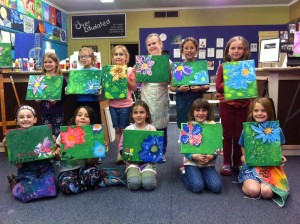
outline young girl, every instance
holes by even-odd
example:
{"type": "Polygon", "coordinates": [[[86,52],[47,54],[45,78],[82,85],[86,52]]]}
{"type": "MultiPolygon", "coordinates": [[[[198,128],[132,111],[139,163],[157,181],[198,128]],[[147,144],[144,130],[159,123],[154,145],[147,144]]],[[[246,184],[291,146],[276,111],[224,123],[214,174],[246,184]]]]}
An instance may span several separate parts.
{"type": "MultiPolygon", "coordinates": [[[[61,161],[58,180],[58,184],[61,191],[66,194],[78,193],[97,188],[100,186],[115,185],[119,185],[124,183],[120,178],[122,176],[120,172],[113,170],[109,169],[105,170],[100,170],[97,166],[98,158],[89,158],[91,159],[71,160],[61,161]]],[[[84,125],[95,124],[96,118],[95,111],[94,113],[93,109],[87,106],[80,106],[75,112],[73,117],[69,120],[69,125],[76,125],[80,126],[84,125]]],[[[58,146],[60,145],[61,141],[61,137],[59,135],[56,142],[58,146]]],[[[59,157],[60,151],[59,146],[56,151],[57,156],[59,157]]]]}
{"type": "MultiPolygon", "coordinates": [[[[125,172],[127,173],[127,183],[128,189],[133,190],[137,190],[141,187],[146,190],[151,190],[155,189],[157,184],[156,175],[157,173],[155,164],[151,163],[127,163],[127,167],[125,172]]],[[[125,129],[132,130],[156,130],[154,126],[151,125],[152,120],[150,111],[148,105],[143,101],[136,101],[132,106],[130,120],[132,124],[125,129]]],[[[123,138],[121,138],[119,148],[120,151],[122,151],[123,143],[123,138]]]]}
{"type": "MultiPolygon", "coordinates": [[[[191,86],[185,85],[177,87],[173,87],[171,82],[170,89],[171,91],[176,92],[176,102],[177,124],[180,129],[181,127],[181,123],[187,122],[188,120],[188,113],[191,106],[194,101],[195,100],[199,98],[203,98],[203,92],[207,91],[209,89],[209,85],[195,86],[191,86]]],[[[185,62],[188,62],[195,61],[195,57],[198,53],[198,44],[196,40],[192,37],[188,37],[186,38],[185,38],[181,45],[181,50],[182,56],[183,54],[185,58],[185,62]]]]}
{"type": "MultiPolygon", "coordinates": [[[[256,198],[261,197],[268,199],[272,198],[280,207],[284,206],[286,199],[288,195],[288,182],[282,166],[276,167],[250,167],[243,165],[243,166],[238,176],[239,183],[243,183],[242,187],[242,191],[247,195],[252,198],[256,198]],[[269,178],[272,179],[272,180],[267,179],[269,178]]],[[[250,112],[248,119],[249,122],[254,122],[262,123],[266,121],[275,121],[275,116],[272,103],[269,99],[265,98],[259,98],[254,100],[250,106],[249,112],[250,112]]],[[[244,132],[242,132],[239,143],[242,147],[243,155],[241,159],[244,164],[245,164],[244,150],[244,132]]],[[[281,144],[285,144],[285,139],[282,131],[280,128],[280,138],[281,144]]],[[[286,158],[282,156],[283,163],[286,162],[286,158]]]]}
{"type": "MultiPolygon", "coordinates": [[[[123,129],[127,127],[131,123],[129,122],[131,107],[133,102],[132,95],[132,91],[136,91],[137,88],[135,71],[130,66],[127,70],[128,76],[128,90],[127,99],[121,99],[109,100],[109,108],[112,119],[113,125],[115,132],[116,144],[118,148],[121,136],[123,132],[123,129]]],[[[122,45],[118,45],[113,48],[112,53],[112,65],[127,65],[129,61],[129,53],[126,47],[122,45]]],[[[116,161],[117,165],[122,163],[122,159],[120,154],[118,150],[118,152],[116,161]]]]}
{"type": "MultiPolygon", "coordinates": [[[[40,160],[36,161],[17,164],[15,165],[18,169],[18,176],[15,176],[12,174],[7,177],[9,182],[12,189],[12,193],[15,198],[23,202],[26,202],[45,197],[52,197],[56,195],[55,171],[52,163],[48,160],[40,160]]],[[[27,105],[22,105],[17,111],[16,115],[16,119],[18,127],[25,128],[29,128],[33,126],[37,121],[36,113],[34,109],[27,105]]]]}
{"type": "MultiPolygon", "coordinates": [[[[168,114],[169,110],[169,98],[168,83],[142,83],[141,90],[141,100],[145,101],[148,106],[149,104],[150,111],[153,121],[153,126],[159,131],[164,131],[164,154],[166,153],[167,143],[167,128],[169,120],[168,114]]],[[[152,33],[147,36],[146,41],[146,45],[148,54],[153,55],[162,55],[163,44],[158,34],[156,33],[152,33]]]]}
{"type": "MultiPolygon", "coordinates": [[[[64,121],[64,108],[65,96],[64,91],[67,84],[65,77],[63,80],[62,93],[61,100],[48,100],[36,101],[40,103],[40,111],[42,120],[42,124],[51,124],[52,126],[53,133],[56,137],[59,135],[60,131],[60,126],[63,125],[64,121]]],[[[56,54],[52,52],[49,52],[44,55],[43,59],[42,74],[45,75],[62,75],[62,73],[59,64],[59,60],[56,54]]]]}
{"type": "MultiPolygon", "coordinates": [[[[96,123],[100,123],[101,121],[99,100],[100,100],[99,93],[98,95],[84,94],[79,94],[76,96],[77,100],[77,107],[87,105],[85,106],[90,106],[95,111],[96,115],[96,123]]],[[[83,47],[79,52],[78,59],[80,63],[83,67],[82,69],[85,70],[97,70],[99,69],[95,67],[97,59],[95,55],[93,50],[91,48],[83,47]]]]}
{"type": "MultiPolygon", "coordinates": [[[[215,163],[216,155],[189,154],[186,154],[184,158],[184,173],[182,177],[184,185],[191,191],[195,193],[201,193],[206,186],[208,190],[214,193],[221,193],[222,185],[220,177],[215,168],[215,163]]],[[[214,118],[212,109],[210,105],[206,99],[201,99],[199,98],[194,101],[192,105],[188,114],[188,118],[190,122],[194,122],[206,124],[214,124],[214,118]]]]}
{"type": "MultiPolygon", "coordinates": [[[[220,102],[220,106],[219,107],[223,130],[223,166],[221,170],[221,174],[227,176],[232,176],[232,169],[238,173],[241,165],[241,157],[242,153],[238,141],[242,131],[242,123],[246,121],[250,100],[246,99],[236,100],[224,100],[224,88],[223,71],[223,67],[224,66],[220,65],[217,72],[216,88],[220,102]]],[[[224,57],[225,62],[230,62],[244,60],[248,60],[250,57],[250,53],[248,41],[244,38],[240,36],[236,36],[231,38],[227,43],[225,48],[224,57]]]]}

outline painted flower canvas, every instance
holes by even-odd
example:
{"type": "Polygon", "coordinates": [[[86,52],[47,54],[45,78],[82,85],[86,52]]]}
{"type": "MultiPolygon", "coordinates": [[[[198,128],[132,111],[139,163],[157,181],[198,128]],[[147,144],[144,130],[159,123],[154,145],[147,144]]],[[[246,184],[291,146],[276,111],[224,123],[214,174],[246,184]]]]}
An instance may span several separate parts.
{"type": "Polygon", "coordinates": [[[61,126],[60,131],[61,129],[60,137],[61,135],[61,144],[60,146],[61,150],[61,154],[62,160],[72,160],[92,158],[105,157],[104,129],[102,124],[94,124],[93,125],[75,126],[61,126]]]}
{"type": "Polygon", "coordinates": [[[170,67],[169,64],[169,56],[167,55],[136,55],[136,81],[139,82],[149,82],[156,83],[165,82],[169,82],[170,67]]]}
{"type": "Polygon", "coordinates": [[[197,85],[204,85],[209,84],[209,78],[207,66],[207,61],[205,60],[200,60],[202,61],[184,62],[177,62],[173,63],[172,70],[172,85],[175,86],[179,86],[186,85],[190,86],[197,85]]]}
{"type": "Polygon", "coordinates": [[[101,77],[101,71],[99,70],[71,70],[69,74],[68,84],[67,89],[67,93],[70,94],[99,94],[100,89],[101,77]]]}
{"type": "Polygon", "coordinates": [[[9,131],[6,137],[7,144],[8,150],[8,158],[10,163],[12,164],[28,162],[52,158],[54,157],[53,153],[55,149],[55,146],[53,140],[53,136],[51,127],[46,125],[42,125],[40,126],[35,126],[25,129],[20,128],[20,129],[9,130],[9,131]]]}
{"type": "Polygon", "coordinates": [[[102,66],[102,70],[103,90],[103,95],[105,99],[122,99],[127,98],[128,92],[128,83],[127,66],[125,65],[110,65],[106,66],[102,66]]]}
{"type": "Polygon", "coordinates": [[[11,52],[12,54],[11,48],[12,48],[10,43],[0,43],[0,66],[12,66],[12,56],[11,52]]]}
{"type": "Polygon", "coordinates": [[[181,127],[180,136],[180,152],[183,154],[215,154],[219,152],[223,148],[222,141],[222,128],[221,124],[205,124],[193,122],[194,123],[182,123],[181,127]]]}
{"type": "Polygon", "coordinates": [[[281,150],[281,146],[280,133],[281,133],[278,121],[267,121],[262,123],[252,122],[243,122],[244,134],[244,138],[245,156],[246,164],[250,166],[277,166],[281,164],[281,157],[282,155],[281,150]]]}
{"type": "Polygon", "coordinates": [[[63,76],[38,75],[31,75],[30,74],[28,83],[26,96],[26,100],[60,100],[61,98],[63,82],[63,76]]]}
{"type": "Polygon", "coordinates": [[[156,131],[134,130],[124,130],[123,135],[123,146],[122,157],[124,161],[135,162],[148,162],[159,163],[163,162],[163,131],[156,131]]]}
{"type": "Polygon", "coordinates": [[[255,98],[258,96],[257,87],[256,77],[255,64],[254,60],[244,60],[246,61],[228,62],[224,63],[223,66],[224,91],[225,100],[243,99],[250,98],[255,98]]]}

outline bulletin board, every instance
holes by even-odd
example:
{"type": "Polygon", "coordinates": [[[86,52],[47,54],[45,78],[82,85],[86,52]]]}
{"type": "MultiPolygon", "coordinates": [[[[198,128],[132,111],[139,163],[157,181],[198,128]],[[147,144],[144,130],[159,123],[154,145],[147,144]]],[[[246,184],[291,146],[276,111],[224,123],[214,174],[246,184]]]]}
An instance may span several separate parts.
{"type": "MultiPolygon", "coordinates": [[[[146,37],[151,33],[158,33],[161,37],[163,41],[163,50],[170,55],[170,60],[174,62],[182,61],[181,55],[178,55],[180,51],[180,45],[181,41],[190,36],[195,38],[199,42],[199,50],[201,53],[202,58],[197,57],[198,60],[207,60],[209,65],[208,70],[209,75],[215,75],[219,64],[223,63],[223,56],[226,44],[231,37],[239,35],[244,37],[248,40],[249,44],[259,42],[258,31],[280,31],[288,29],[287,24],[283,24],[281,25],[255,25],[233,26],[213,26],[191,27],[155,28],[142,28],[139,30],[140,42],[140,54],[146,54],[147,52],[145,44],[146,37]]],[[[251,59],[255,59],[255,66],[258,67],[258,52],[251,52],[251,59]]]]}

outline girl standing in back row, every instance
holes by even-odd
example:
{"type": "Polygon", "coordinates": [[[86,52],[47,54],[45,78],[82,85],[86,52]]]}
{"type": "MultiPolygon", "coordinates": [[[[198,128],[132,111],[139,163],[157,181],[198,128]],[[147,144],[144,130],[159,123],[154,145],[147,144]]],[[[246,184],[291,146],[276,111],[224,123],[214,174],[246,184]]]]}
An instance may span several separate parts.
{"type": "MultiPolygon", "coordinates": [[[[141,100],[146,102],[149,107],[153,123],[151,124],[159,131],[164,131],[164,147],[163,152],[166,153],[167,143],[167,128],[169,121],[169,115],[168,117],[169,109],[169,99],[168,82],[162,83],[147,83],[143,82],[141,88],[141,100]]],[[[163,44],[158,34],[152,33],[147,36],[146,41],[146,47],[149,55],[162,55],[163,44]]]]}
{"type": "MultiPolygon", "coordinates": [[[[232,176],[232,171],[239,172],[239,168],[242,164],[241,159],[242,153],[241,148],[238,143],[242,130],[242,123],[246,121],[247,119],[248,108],[250,103],[250,99],[228,100],[224,100],[224,88],[223,71],[223,67],[224,66],[220,65],[217,72],[216,89],[218,93],[218,97],[220,101],[220,105],[219,107],[223,130],[223,166],[221,170],[221,174],[225,176],[232,176]]],[[[224,57],[225,62],[231,62],[244,60],[248,60],[250,57],[250,53],[248,41],[243,37],[239,36],[235,36],[230,39],[227,43],[225,48],[224,57]]]]}
{"type": "MultiPolygon", "coordinates": [[[[171,85],[170,90],[174,92],[176,92],[176,106],[177,122],[178,128],[181,128],[181,123],[188,122],[188,114],[192,104],[195,100],[199,98],[203,98],[203,92],[209,90],[209,85],[205,85],[191,86],[185,85],[177,87],[176,86],[172,86],[172,82],[171,85]]],[[[196,40],[192,37],[189,37],[185,38],[181,45],[181,52],[182,54],[185,58],[184,62],[190,62],[195,61],[195,57],[198,53],[198,44],[196,40]]]]}
{"type": "MultiPolygon", "coordinates": [[[[116,143],[117,147],[119,146],[121,135],[122,137],[123,129],[126,128],[130,124],[129,119],[130,119],[131,107],[133,103],[132,95],[132,91],[136,91],[137,87],[136,82],[136,77],[134,69],[131,67],[127,68],[128,80],[128,91],[126,99],[119,99],[109,100],[109,108],[115,132],[116,143]]],[[[127,65],[129,61],[129,53],[127,49],[124,45],[116,45],[112,51],[112,65],[127,65]]],[[[122,163],[122,156],[117,149],[117,156],[116,163],[118,164],[122,163]]]]}

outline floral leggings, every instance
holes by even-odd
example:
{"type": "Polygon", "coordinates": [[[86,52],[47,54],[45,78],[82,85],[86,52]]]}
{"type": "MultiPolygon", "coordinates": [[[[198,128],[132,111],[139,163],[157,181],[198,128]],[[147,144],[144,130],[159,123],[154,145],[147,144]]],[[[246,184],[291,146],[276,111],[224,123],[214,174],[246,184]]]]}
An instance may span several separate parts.
{"type": "Polygon", "coordinates": [[[63,125],[64,119],[64,114],[62,113],[57,113],[55,114],[43,114],[41,115],[42,119],[42,123],[45,125],[50,124],[52,125],[52,130],[53,134],[57,137],[60,133],[60,126],[63,125]]]}
{"type": "Polygon", "coordinates": [[[102,181],[103,181],[104,174],[105,173],[95,166],[90,166],[86,164],[84,165],[78,169],[66,171],[62,172],[59,176],[59,187],[62,192],[66,194],[70,194],[83,192],[88,190],[91,189],[97,189],[102,181]]]}

